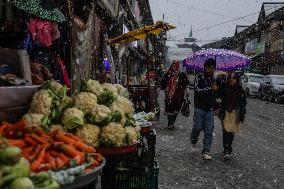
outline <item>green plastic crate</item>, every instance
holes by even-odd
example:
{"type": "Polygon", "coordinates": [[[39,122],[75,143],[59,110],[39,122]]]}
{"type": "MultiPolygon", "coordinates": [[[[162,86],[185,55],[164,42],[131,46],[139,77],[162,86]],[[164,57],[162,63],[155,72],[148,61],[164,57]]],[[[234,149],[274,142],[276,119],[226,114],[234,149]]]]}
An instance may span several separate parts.
{"type": "Polygon", "coordinates": [[[113,170],[107,170],[103,171],[103,175],[106,174],[104,175],[106,176],[102,176],[102,189],[158,189],[159,164],[157,160],[155,160],[155,165],[153,168],[146,170],[135,169],[125,168],[117,168],[113,170]]]}
{"type": "Polygon", "coordinates": [[[159,170],[159,166],[157,161],[155,161],[155,165],[152,169],[146,170],[121,169],[117,170],[116,169],[115,184],[115,189],[158,189],[158,180],[159,170]]]}

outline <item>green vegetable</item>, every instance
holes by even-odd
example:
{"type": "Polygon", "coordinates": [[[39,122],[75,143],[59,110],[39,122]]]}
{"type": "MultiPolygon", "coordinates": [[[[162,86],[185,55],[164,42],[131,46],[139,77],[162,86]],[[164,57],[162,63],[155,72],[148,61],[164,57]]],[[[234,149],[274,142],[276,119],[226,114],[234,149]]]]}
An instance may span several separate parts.
{"type": "Polygon", "coordinates": [[[29,162],[26,159],[22,158],[21,158],[19,162],[16,164],[12,166],[10,165],[1,165],[0,163],[0,189],[2,185],[5,184],[9,183],[14,180],[21,177],[28,177],[30,172],[29,166],[29,162]],[[2,179],[1,177],[2,175],[2,179]]]}
{"type": "Polygon", "coordinates": [[[0,162],[1,162],[8,165],[13,165],[17,163],[21,158],[21,149],[17,147],[11,147],[13,146],[5,148],[4,149],[0,149],[0,162]]]}
{"type": "Polygon", "coordinates": [[[58,183],[54,180],[51,177],[47,172],[40,172],[38,173],[37,173],[31,176],[31,180],[32,180],[35,186],[35,189],[59,189],[60,187],[58,183]]]}
{"type": "Polygon", "coordinates": [[[64,125],[66,129],[74,129],[80,126],[84,125],[84,123],[81,119],[77,117],[72,117],[74,118],[69,119],[65,125],[64,125]]]}
{"type": "Polygon", "coordinates": [[[33,182],[28,178],[26,177],[22,177],[24,178],[19,178],[15,179],[9,187],[9,189],[35,189],[33,182]]]}
{"type": "Polygon", "coordinates": [[[98,98],[98,104],[102,105],[109,106],[112,104],[115,99],[115,95],[111,92],[106,90],[104,90],[103,94],[101,94],[98,98]]]}
{"type": "Polygon", "coordinates": [[[97,125],[102,126],[108,125],[108,124],[112,122],[117,123],[119,123],[122,118],[121,112],[119,111],[116,111],[109,113],[107,117],[103,120],[101,122],[97,123],[97,125]]]}

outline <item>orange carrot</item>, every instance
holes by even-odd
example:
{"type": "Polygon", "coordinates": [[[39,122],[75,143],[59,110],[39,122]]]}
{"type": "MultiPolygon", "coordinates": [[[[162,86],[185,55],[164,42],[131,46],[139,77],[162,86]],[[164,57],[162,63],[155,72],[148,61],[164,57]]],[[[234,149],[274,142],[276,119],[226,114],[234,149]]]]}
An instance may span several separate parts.
{"type": "Polygon", "coordinates": [[[33,150],[34,147],[26,147],[28,148],[23,148],[22,151],[22,155],[25,157],[29,157],[29,156],[33,150]]]}
{"type": "Polygon", "coordinates": [[[30,162],[34,161],[40,152],[41,147],[39,146],[41,145],[38,145],[34,147],[32,153],[31,151],[29,158],[28,156],[29,161],[32,161],[30,162]]]}
{"type": "Polygon", "coordinates": [[[2,125],[0,128],[0,134],[4,133],[5,130],[9,128],[9,126],[5,124],[6,125],[2,125]]]}
{"type": "Polygon", "coordinates": [[[23,140],[17,139],[8,139],[8,143],[14,146],[16,146],[22,148],[26,147],[27,146],[25,142],[23,140]]]}
{"type": "Polygon", "coordinates": [[[24,139],[25,143],[29,144],[27,145],[31,145],[34,146],[39,144],[33,140],[29,135],[25,135],[24,139]]]}
{"type": "Polygon", "coordinates": [[[37,134],[42,138],[46,140],[47,141],[52,142],[52,140],[50,136],[45,133],[42,129],[36,129],[35,132],[37,134]]]}
{"type": "Polygon", "coordinates": [[[47,151],[45,155],[45,157],[47,160],[48,164],[49,164],[51,169],[55,169],[56,168],[56,164],[55,159],[51,156],[49,151],[47,151]]]}
{"type": "Polygon", "coordinates": [[[45,156],[45,152],[46,148],[44,147],[43,146],[40,152],[35,160],[35,161],[32,162],[30,166],[32,171],[36,171],[35,172],[39,170],[39,167],[43,161],[45,156]]]}
{"type": "Polygon", "coordinates": [[[44,144],[48,143],[45,139],[41,138],[38,136],[34,134],[30,134],[30,137],[35,141],[40,144],[44,144]]]}
{"type": "Polygon", "coordinates": [[[51,151],[49,152],[51,156],[55,158],[59,157],[60,153],[59,153],[55,151],[51,151]]]}
{"type": "Polygon", "coordinates": [[[10,127],[13,126],[12,124],[5,121],[4,122],[3,120],[2,125],[6,125],[10,127]]]}
{"type": "Polygon", "coordinates": [[[83,153],[76,150],[71,146],[64,144],[59,144],[55,147],[66,155],[72,157],[78,156],[78,155],[82,157],[84,157],[84,154],[83,153]]]}
{"type": "Polygon", "coordinates": [[[51,167],[52,166],[48,163],[43,163],[39,165],[38,170],[39,171],[48,171],[51,167]]]}
{"type": "Polygon", "coordinates": [[[56,169],[57,167],[58,169],[64,167],[65,163],[59,158],[55,158],[56,165],[56,169]]]}
{"type": "Polygon", "coordinates": [[[68,165],[69,163],[69,158],[62,153],[60,153],[59,157],[64,163],[64,165],[68,165]]]}
{"type": "Polygon", "coordinates": [[[74,157],[73,158],[79,166],[80,165],[82,164],[84,160],[84,156],[77,155],[74,157]]]}
{"type": "Polygon", "coordinates": [[[59,141],[63,141],[64,143],[71,144],[75,142],[74,140],[70,139],[70,138],[65,136],[65,135],[60,132],[58,132],[54,135],[54,139],[59,141]]]}
{"type": "Polygon", "coordinates": [[[54,135],[55,139],[63,141],[65,143],[74,145],[77,149],[81,151],[81,150],[88,153],[94,153],[95,151],[95,149],[93,147],[89,146],[82,142],[74,140],[66,136],[60,132],[56,132],[58,133],[54,135]]]}
{"type": "Polygon", "coordinates": [[[65,133],[65,136],[70,138],[75,141],[79,141],[82,142],[82,139],[70,133],[65,133]]]}

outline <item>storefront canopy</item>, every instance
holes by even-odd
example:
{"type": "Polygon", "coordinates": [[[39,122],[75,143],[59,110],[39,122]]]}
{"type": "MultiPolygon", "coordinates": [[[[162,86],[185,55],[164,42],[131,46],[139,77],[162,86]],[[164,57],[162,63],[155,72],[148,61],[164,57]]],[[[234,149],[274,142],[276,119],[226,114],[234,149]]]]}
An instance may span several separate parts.
{"type": "Polygon", "coordinates": [[[60,23],[66,21],[66,19],[62,12],[56,7],[53,5],[52,1],[40,0],[12,0],[8,2],[10,2],[15,6],[20,9],[28,13],[38,17],[42,19],[44,19],[60,23]]]}
{"type": "Polygon", "coordinates": [[[128,32],[110,40],[110,43],[125,44],[130,43],[137,40],[142,40],[146,39],[149,35],[158,35],[163,31],[168,31],[168,30],[176,28],[176,27],[167,23],[161,21],[157,21],[155,25],[152,25],[146,26],[142,28],[128,32]]]}

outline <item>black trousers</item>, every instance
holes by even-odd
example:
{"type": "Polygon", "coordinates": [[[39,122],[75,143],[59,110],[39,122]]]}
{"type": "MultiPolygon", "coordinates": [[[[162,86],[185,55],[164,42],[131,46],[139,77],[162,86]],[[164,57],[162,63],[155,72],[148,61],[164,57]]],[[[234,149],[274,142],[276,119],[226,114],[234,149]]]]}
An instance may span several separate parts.
{"type": "Polygon", "coordinates": [[[232,144],[234,137],[234,133],[232,132],[228,132],[224,130],[223,131],[223,142],[224,154],[228,153],[231,154],[232,152],[232,144]]]}
{"type": "Polygon", "coordinates": [[[174,126],[177,116],[177,114],[173,114],[171,115],[167,115],[168,123],[168,127],[173,126],[174,126]]]}

